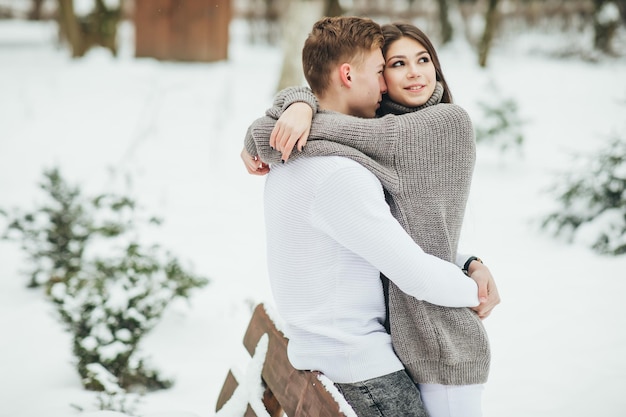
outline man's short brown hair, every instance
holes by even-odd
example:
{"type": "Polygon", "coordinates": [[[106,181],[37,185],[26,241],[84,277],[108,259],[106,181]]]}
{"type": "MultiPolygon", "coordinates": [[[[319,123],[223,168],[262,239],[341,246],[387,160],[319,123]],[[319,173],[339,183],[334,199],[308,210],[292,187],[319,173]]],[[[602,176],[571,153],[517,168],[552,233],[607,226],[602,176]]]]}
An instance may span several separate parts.
{"type": "Polygon", "coordinates": [[[384,38],[380,26],[370,19],[357,17],[325,17],[314,24],[311,32],[305,42],[302,54],[302,62],[305,77],[310,87],[315,94],[323,94],[329,86],[332,66],[345,62],[357,64],[364,54],[377,47],[382,49],[384,38]]]}

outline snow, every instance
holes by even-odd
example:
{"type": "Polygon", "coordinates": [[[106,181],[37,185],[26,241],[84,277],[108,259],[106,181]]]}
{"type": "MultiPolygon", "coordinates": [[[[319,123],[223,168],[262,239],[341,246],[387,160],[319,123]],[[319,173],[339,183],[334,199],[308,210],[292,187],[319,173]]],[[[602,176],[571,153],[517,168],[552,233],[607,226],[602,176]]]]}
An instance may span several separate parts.
{"type": "Polygon", "coordinates": [[[602,5],[597,18],[599,23],[606,25],[611,23],[615,23],[619,22],[620,14],[618,6],[613,2],[607,2],[602,5]]]}
{"type": "Polygon", "coordinates": [[[331,380],[323,374],[318,374],[317,377],[326,389],[332,396],[339,405],[339,410],[347,417],[358,417],[352,408],[331,380]]]}
{"type": "MultiPolygon", "coordinates": [[[[238,158],[247,126],[270,105],[282,61],[277,47],[247,43],[244,25],[234,21],[228,61],[210,64],[160,62],[132,57],[131,27],[123,26],[124,42],[117,60],[104,50],[95,50],[82,60],[70,60],[67,51],[55,45],[55,24],[0,20],[0,207],[32,209],[41,198],[37,185],[45,168],[60,166],[62,175],[90,195],[107,191],[129,193],[149,212],[165,220],[162,226],[141,233],[143,240],[162,244],[212,282],[186,302],[176,301],[140,346],[155,367],[176,381],[171,389],[145,394],[136,407],[142,417],[214,417],[215,404],[228,370],[246,368],[251,360],[241,342],[256,303],[272,304],[265,263],[262,200],[263,179],[249,176],[238,158]]],[[[496,147],[480,146],[463,236],[463,251],[480,255],[495,275],[503,302],[485,322],[493,349],[492,369],[484,396],[484,417],[622,416],[626,405],[626,315],[622,307],[626,291],[626,257],[600,257],[582,244],[567,244],[538,231],[538,218],[554,205],[546,190],[558,173],[570,168],[572,154],[595,152],[612,132],[625,132],[626,61],[622,58],[589,63],[574,58],[556,59],[548,54],[571,47],[572,34],[556,37],[531,31],[523,36],[507,38],[494,48],[487,70],[478,68],[474,56],[461,41],[441,50],[440,57],[457,103],[467,108],[475,123],[481,123],[480,103],[491,84],[518,103],[524,138],[522,152],[500,152],[496,147]]],[[[72,363],[71,340],[41,291],[26,289],[28,260],[15,243],[1,241],[0,246],[0,417],[114,417],[122,414],[97,410],[97,394],[83,390],[72,363]]]]}
{"type": "Polygon", "coordinates": [[[261,376],[265,357],[267,352],[269,339],[268,335],[264,334],[260,339],[256,346],[254,355],[248,363],[245,374],[242,374],[237,370],[232,373],[239,384],[232,396],[216,414],[216,417],[237,417],[244,416],[248,403],[258,417],[269,417],[269,414],[265,408],[262,401],[264,390],[262,383],[261,376]]]}

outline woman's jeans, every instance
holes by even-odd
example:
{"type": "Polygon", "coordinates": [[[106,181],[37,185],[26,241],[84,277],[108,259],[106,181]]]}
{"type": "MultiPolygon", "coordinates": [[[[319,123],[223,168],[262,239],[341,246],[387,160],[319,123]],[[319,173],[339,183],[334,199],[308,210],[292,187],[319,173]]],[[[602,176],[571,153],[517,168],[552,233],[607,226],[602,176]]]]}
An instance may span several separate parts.
{"type": "Polygon", "coordinates": [[[428,417],[418,389],[407,373],[403,370],[379,377],[354,383],[334,383],[359,417],[428,417]]]}

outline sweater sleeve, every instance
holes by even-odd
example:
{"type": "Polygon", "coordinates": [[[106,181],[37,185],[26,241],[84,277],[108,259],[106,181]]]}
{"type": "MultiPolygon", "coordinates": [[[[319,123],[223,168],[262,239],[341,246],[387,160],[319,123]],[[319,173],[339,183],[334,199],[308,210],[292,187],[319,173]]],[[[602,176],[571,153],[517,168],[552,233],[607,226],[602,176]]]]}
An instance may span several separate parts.
{"type": "Polygon", "coordinates": [[[318,110],[318,103],[316,98],[312,91],[307,87],[289,87],[277,93],[274,99],[273,107],[266,111],[266,115],[276,120],[280,117],[285,110],[291,105],[297,102],[303,102],[309,105],[312,109],[314,115],[318,110]]]}
{"type": "MultiPolygon", "coordinates": [[[[345,147],[353,148],[385,166],[390,166],[394,160],[394,153],[401,151],[397,148],[401,142],[401,137],[406,136],[407,132],[401,129],[395,116],[388,116],[378,119],[365,119],[332,112],[321,111],[314,116],[309,140],[321,142],[332,142],[345,147]]],[[[281,153],[270,148],[269,139],[276,122],[274,118],[267,115],[254,121],[248,129],[245,141],[246,150],[252,155],[258,155],[265,163],[281,163],[281,153]]],[[[308,143],[303,152],[294,152],[290,159],[295,159],[302,156],[338,155],[346,155],[341,149],[331,145],[308,143]]]]}
{"type": "Polygon", "coordinates": [[[392,215],[384,199],[382,188],[374,176],[359,166],[342,168],[317,190],[312,212],[313,224],[340,244],[363,258],[387,276],[404,292],[421,300],[448,307],[470,307],[478,305],[477,286],[472,279],[464,275],[457,266],[424,252],[411,238],[392,215]]]}
{"type": "Polygon", "coordinates": [[[314,115],[318,110],[318,102],[312,91],[307,87],[289,87],[277,93],[274,98],[273,106],[266,110],[266,116],[257,120],[248,128],[244,142],[244,146],[247,152],[251,155],[258,155],[265,163],[274,163],[281,162],[281,154],[273,151],[269,146],[269,139],[276,122],[285,110],[291,105],[297,102],[303,102],[309,105],[312,109],[314,115]]]}
{"type": "Polygon", "coordinates": [[[462,269],[464,267],[465,263],[470,257],[472,255],[470,255],[463,253],[459,253],[457,252],[455,260],[455,264],[460,268],[462,269]]]}
{"type": "MultiPolygon", "coordinates": [[[[244,145],[247,152],[251,155],[258,155],[263,162],[272,164],[281,162],[281,153],[271,148],[269,144],[270,135],[276,123],[276,120],[269,116],[265,116],[254,121],[249,127],[246,134],[244,145]]],[[[298,156],[296,153],[294,157],[298,156]]]]}
{"type": "Polygon", "coordinates": [[[398,121],[394,116],[387,116],[379,118],[366,119],[334,112],[318,112],[313,119],[309,140],[327,140],[353,148],[378,161],[385,160],[393,160],[394,152],[399,152],[398,145],[404,132],[400,131],[398,121]]]}

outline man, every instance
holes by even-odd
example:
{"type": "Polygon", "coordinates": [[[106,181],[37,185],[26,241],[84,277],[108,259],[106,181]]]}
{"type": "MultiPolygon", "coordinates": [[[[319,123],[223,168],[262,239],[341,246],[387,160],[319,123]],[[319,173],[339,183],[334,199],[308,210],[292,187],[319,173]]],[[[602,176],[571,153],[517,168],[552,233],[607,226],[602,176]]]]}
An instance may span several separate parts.
{"type": "MultiPolygon", "coordinates": [[[[419,392],[393,351],[389,334],[384,330],[385,304],[379,272],[383,273],[406,293],[421,300],[448,307],[474,307],[479,304],[477,285],[454,265],[423,252],[392,216],[380,182],[371,172],[353,160],[335,156],[299,158],[291,163],[274,165],[268,175],[265,191],[265,208],[269,275],[277,309],[286,324],[285,331],[289,339],[288,354],[294,368],[321,371],[333,381],[359,416],[426,416],[419,392]]],[[[364,117],[373,117],[386,89],[382,73],[384,65],[381,49],[383,39],[380,27],[369,19],[339,17],[323,19],[315,24],[303,50],[305,77],[323,109],[364,117]]],[[[259,160],[250,159],[245,152],[241,155],[255,173],[267,172],[268,168],[259,160]]],[[[480,292],[486,292],[486,282],[480,282],[480,292]]]]}

